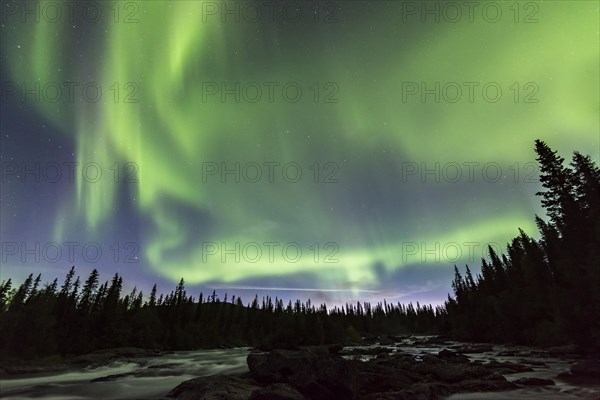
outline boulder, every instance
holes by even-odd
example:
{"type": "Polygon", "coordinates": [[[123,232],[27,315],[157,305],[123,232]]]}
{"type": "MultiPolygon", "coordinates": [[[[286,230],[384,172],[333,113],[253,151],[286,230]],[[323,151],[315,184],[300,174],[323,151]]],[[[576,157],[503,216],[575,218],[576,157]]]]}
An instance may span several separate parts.
{"type": "Polygon", "coordinates": [[[328,347],[328,351],[332,354],[338,354],[343,350],[343,346],[339,345],[332,345],[328,347]]]}
{"type": "Polygon", "coordinates": [[[489,352],[493,351],[493,347],[490,345],[482,344],[478,344],[468,345],[461,344],[452,346],[450,348],[458,353],[467,354],[473,354],[480,353],[489,352]]]}
{"type": "Polygon", "coordinates": [[[421,358],[422,362],[426,364],[437,364],[444,363],[444,361],[440,358],[437,356],[430,354],[424,354],[421,358]]]}
{"type": "Polygon", "coordinates": [[[172,390],[167,396],[175,398],[178,400],[249,400],[251,396],[256,390],[261,388],[253,380],[246,377],[240,376],[214,375],[214,376],[201,377],[186,381],[182,383],[172,390]]]}
{"type": "Polygon", "coordinates": [[[397,342],[392,337],[386,336],[380,336],[377,338],[377,342],[382,346],[390,346],[395,344],[397,342]]]}
{"type": "Polygon", "coordinates": [[[465,381],[456,386],[456,393],[486,392],[487,391],[500,391],[516,389],[519,387],[517,385],[504,379],[503,380],[495,379],[490,379],[488,380],[475,380],[465,381]]]}
{"type": "Polygon", "coordinates": [[[462,381],[468,379],[469,375],[466,369],[459,365],[453,364],[446,364],[444,365],[439,365],[432,371],[435,378],[443,382],[448,383],[454,383],[462,381]]]}
{"type": "Polygon", "coordinates": [[[290,385],[305,396],[314,400],[338,398],[343,399],[354,399],[358,390],[358,372],[353,361],[344,359],[337,355],[331,353],[327,347],[312,347],[295,351],[287,350],[277,350],[266,353],[252,353],[248,355],[247,361],[251,376],[258,381],[264,383],[285,383],[290,385]]]}
{"type": "Polygon", "coordinates": [[[448,385],[436,382],[425,382],[413,385],[410,387],[399,393],[401,399],[410,400],[428,400],[445,398],[453,392],[452,388],[448,385]]]}
{"type": "Polygon", "coordinates": [[[519,372],[529,372],[534,371],[532,367],[510,362],[499,362],[494,360],[484,365],[491,369],[502,374],[507,374],[519,372]]]}
{"type": "Polygon", "coordinates": [[[122,374],[114,374],[96,378],[91,380],[90,379],[90,383],[103,382],[107,382],[114,381],[121,378],[129,376],[131,374],[124,373],[120,373],[122,374]]]}
{"type": "Polygon", "coordinates": [[[600,378],[600,360],[595,360],[587,360],[581,361],[573,365],[570,369],[573,376],[578,377],[589,377],[600,378]]]}
{"type": "Polygon", "coordinates": [[[573,374],[569,371],[563,371],[558,374],[557,377],[563,379],[569,379],[573,378],[573,374]]]}
{"type": "Polygon", "coordinates": [[[467,380],[476,379],[483,379],[493,374],[493,371],[483,366],[467,364],[467,365],[459,363],[447,363],[443,364],[436,364],[431,367],[428,372],[437,380],[447,383],[455,383],[467,380]]]}
{"type": "Polygon", "coordinates": [[[438,357],[443,358],[449,358],[458,356],[458,353],[455,352],[448,349],[443,349],[438,353],[438,357]]]}
{"type": "Polygon", "coordinates": [[[264,388],[258,389],[253,392],[248,400],[307,400],[304,396],[295,389],[289,385],[280,383],[274,383],[276,384],[271,384],[264,388]]]}
{"type": "Polygon", "coordinates": [[[469,361],[468,357],[462,354],[457,353],[448,349],[443,349],[438,353],[438,357],[446,360],[450,360],[454,362],[469,362],[469,361]]]}
{"type": "Polygon", "coordinates": [[[525,377],[517,380],[514,382],[520,385],[529,386],[546,386],[555,385],[554,381],[550,379],[546,379],[533,377],[525,377]]]}
{"type": "Polygon", "coordinates": [[[269,383],[286,381],[289,376],[293,374],[304,373],[310,373],[312,365],[317,358],[315,354],[308,351],[278,350],[274,350],[268,353],[250,353],[247,358],[247,363],[251,374],[253,378],[260,382],[269,383]]]}

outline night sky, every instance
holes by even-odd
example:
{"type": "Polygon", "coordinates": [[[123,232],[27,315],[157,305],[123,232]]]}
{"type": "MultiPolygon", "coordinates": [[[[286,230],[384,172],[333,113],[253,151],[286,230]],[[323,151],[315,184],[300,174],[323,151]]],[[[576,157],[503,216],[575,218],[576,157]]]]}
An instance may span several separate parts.
{"type": "Polygon", "coordinates": [[[248,303],[256,294],[306,299],[333,305],[355,300],[441,303],[448,296],[454,263],[477,270],[488,243],[500,252],[520,228],[537,237],[533,216],[543,212],[534,193],[539,190],[532,142],[539,137],[567,158],[575,149],[599,159],[599,3],[595,1],[473,2],[472,10],[461,2],[319,2],[208,2],[196,1],[100,2],[96,9],[59,2],[2,2],[1,27],[1,227],[2,255],[1,278],[21,282],[28,273],[42,273],[43,280],[62,279],[72,264],[83,277],[96,267],[105,281],[116,272],[123,275],[127,291],[136,286],[147,294],[153,283],[166,293],[183,277],[192,296],[203,290],[240,295],[248,303]]]}

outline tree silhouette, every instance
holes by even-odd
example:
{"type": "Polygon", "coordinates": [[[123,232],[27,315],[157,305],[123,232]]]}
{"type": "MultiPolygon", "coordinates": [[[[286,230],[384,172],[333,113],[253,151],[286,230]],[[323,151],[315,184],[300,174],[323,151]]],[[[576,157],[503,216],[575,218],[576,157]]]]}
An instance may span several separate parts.
{"type": "Polygon", "coordinates": [[[221,302],[215,289],[207,298],[201,292],[197,301],[188,296],[183,278],[171,293],[158,295],[155,284],[147,301],[135,287],[130,294],[122,296],[123,278],[116,273],[111,280],[100,284],[99,271],[93,270],[79,291],[80,279],[72,266],[58,292],[56,279],[40,288],[41,276],[30,275],[15,290],[10,279],[0,283],[0,353],[6,356],[25,357],[78,354],[104,348],[127,346],[167,349],[189,349],[220,346],[242,346],[291,347],[301,345],[333,343],[357,343],[362,335],[396,335],[406,333],[442,333],[460,339],[547,345],[575,343],[591,348],[600,348],[600,170],[589,157],[575,152],[569,166],[564,165],[564,159],[542,141],[535,141],[543,190],[538,193],[549,218],[534,217],[541,239],[534,239],[522,230],[507,246],[504,254],[499,254],[489,246],[487,259],[482,260],[480,272],[474,277],[468,265],[464,275],[454,266],[453,297],[449,296],[444,306],[403,304],[359,302],[329,309],[325,304],[315,305],[309,300],[284,303],[282,299],[256,296],[245,306],[241,298],[225,294],[221,302]]]}
{"type": "Polygon", "coordinates": [[[576,343],[586,346],[600,347],[600,171],[590,157],[575,152],[570,165],[544,142],[537,140],[535,146],[540,167],[540,181],[544,189],[538,193],[548,216],[548,222],[535,215],[535,219],[540,235],[539,241],[534,239],[521,230],[508,246],[505,254],[500,257],[490,247],[488,260],[482,260],[481,273],[473,286],[468,268],[465,282],[456,267],[453,285],[455,299],[449,298],[446,304],[446,315],[440,314],[445,320],[442,326],[457,337],[474,340],[490,340],[542,344],[576,343]]]}

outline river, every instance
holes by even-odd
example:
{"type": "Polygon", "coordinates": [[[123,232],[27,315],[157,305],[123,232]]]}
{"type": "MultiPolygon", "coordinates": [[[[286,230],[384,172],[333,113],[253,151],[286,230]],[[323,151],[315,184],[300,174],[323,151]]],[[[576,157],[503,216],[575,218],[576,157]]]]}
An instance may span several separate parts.
{"type": "Polygon", "coordinates": [[[234,348],[229,349],[171,352],[165,353],[158,357],[131,359],[124,361],[114,361],[104,366],[41,376],[32,376],[0,380],[0,398],[11,399],[79,400],[84,399],[160,399],[181,382],[200,376],[241,373],[247,371],[246,356],[250,348],[234,348]],[[91,382],[92,380],[114,376],[104,381],[91,382]]]}
{"type": "MultiPolygon", "coordinates": [[[[45,375],[24,376],[0,381],[0,398],[11,399],[77,400],[82,399],[160,399],[181,382],[195,377],[219,374],[233,374],[247,371],[246,358],[249,348],[235,348],[229,349],[170,352],[154,357],[113,361],[103,366],[45,375]]],[[[504,375],[509,380],[514,380],[524,377],[533,377],[553,379],[557,385],[552,386],[534,387],[495,393],[454,394],[448,400],[569,400],[575,399],[596,400],[600,399],[600,383],[572,384],[557,377],[560,373],[568,370],[574,359],[542,356],[530,349],[504,346],[494,346],[491,350],[468,355],[471,360],[511,362],[532,366],[533,371],[504,375]],[[516,354],[502,356],[510,351],[516,354]]],[[[460,346],[458,342],[442,344],[421,345],[406,341],[389,346],[390,351],[398,350],[411,354],[417,359],[425,353],[435,354],[451,345],[460,346]]]]}

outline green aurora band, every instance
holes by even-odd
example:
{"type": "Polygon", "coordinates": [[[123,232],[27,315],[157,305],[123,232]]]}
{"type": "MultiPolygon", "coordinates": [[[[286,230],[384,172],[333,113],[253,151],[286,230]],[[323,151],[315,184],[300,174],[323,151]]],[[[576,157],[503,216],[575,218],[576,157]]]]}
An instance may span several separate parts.
{"type": "MultiPolygon", "coordinates": [[[[188,283],[219,282],[229,283],[249,278],[315,272],[325,287],[359,288],[377,283],[373,265],[381,262],[388,270],[420,262],[419,255],[405,257],[401,243],[493,242],[502,244],[515,234],[518,226],[530,233],[536,232],[532,213],[538,211],[533,189],[518,185],[508,201],[484,194],[491,184],[478,182],[483,193],[471,204],[455,204],[450,197],[443,208],[431,208],[415,194],[410,207],[413,212],[396,216],[367,218],[353,214],[351,186],[367,182],[370,191],[379,189],[382,197],[394,192],[394,187],[418,193],[419,183],[412,185],[401,182],[402,162],[496,162],[503,166],[532,161],[532,139],[541,137],[565,154],[575,149],[595,155],[598,136],[598,3],[585,1],[539,2],[538,24],[515,23],[508,17],[494,24],[477,17],[473,23],[402,23],[399,6],[392,3],[340,3],[339,23],[222,23],[216,17],[204,22],[201,1],[139,2],[138,23],[107,23],[93,32],[93,51],[81,59],[74,48],[76,40],[69,22],[26,24],[3,38],[2,46],[9,57],[5,60],[14,80],[27,82],[98,81],[104,89],[118,81],[122,96],[127,93],[126,82],[136,82],[138,103],[114,102],[108,89],[99,103],[77,102],[70,113],[58,104],[40,103],[39,112],[74,139],[79,163],[92,161],[107,165],[129,162],[137,163],[139,181],[130,192],[133,204],[149,226],[141,232],[141,254],[151,268],[174,282],[183,276],[188,283]],[[334,162],[339,165],[338,184],[315,183],[308,178],[293,184],[276,179],[276,183],[201,181],[202,162],[267,162],[299,162],[307,178],[313,162],[334,162]],[[313,252],[305,252],[298,262],[288,263],[277,250],[273,262],[264,257],[257,263],[226,261],[203,262],[201,241],[220,242],[297,242],[303,244],[335,242],[339,245],[338,263],[315,262],[313,252]],[[217,96],[204,99],[202,82],[298,82],[305,90],[315,82],[335,82],[339,90],[336,103],[314,103],[307,89],[300,101],[221,102],[217,96]],[[474,101],[439,102],[402,101],[402,82],[472,82],[497,82],[505,91],[498,103],[482,102],[480,89],[474,101]],[[514,102],[508,87],[514,83],[536,82],[538,103],[514,102]],[[198,237],[189,237],[190,212],[209,222],[198,237]],[[381,156],[392,161],[381,171],[381,156]]],[[[53,229],[56,241],[71,235],[76,218],[84,221],[89,230],[100,233],[107,224],[119,224],[112,218],[121,187],[106,179],[92,184],[78,178],[71,204],[65,204],[53,229]],[[69,217],[68,209],[76,209],[79,218],[69,217]]],[[[439,190],[457,188],[455,183],[438,183],[439,190]]]]}

